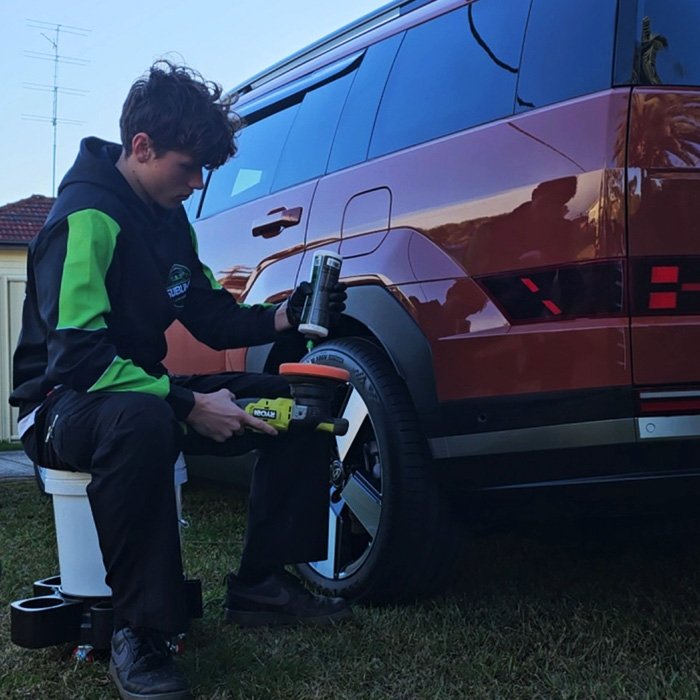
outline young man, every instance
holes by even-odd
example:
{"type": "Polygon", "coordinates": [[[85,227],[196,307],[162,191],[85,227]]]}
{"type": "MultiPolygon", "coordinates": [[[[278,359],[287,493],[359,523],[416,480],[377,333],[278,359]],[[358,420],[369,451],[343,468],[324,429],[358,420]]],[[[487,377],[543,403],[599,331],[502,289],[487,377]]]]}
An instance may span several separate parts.
{"type": "MultiPolygon", "coordinates": [[[[120,119],[122,146],[91,138],[83,140],[77,160],[60,185],[58,198],[41,232],[29,247],[27,290],[20,339],[14,358],[14,390],[10,402],[19,408],[21,438],[29,457],[42,466],[90,472],[88,493],[113,599],[115,621],[110,672],[123,698],[188,698],[187,684],[170,657],[165,638],[188,627],[173,482],[173,465],[179,453],[237,454],[261,448],[252,483],[246,540],[238,574],[227,576],[226,621],[247,625],[301,622],[323,623],[340,619],[351,613],[345,601],[312,595],[284,568],[285,564],[325,559],[330,437],[313,431],[281,434],[236,406],[233,397],[289,396],[288,383],[280,376],[238,373],[189,377],[171,377],[161,363],[166,353],[165,330],[177,318],[200,340],[217,349],[264,344],[297,326],[308,286],[301,285],[282,305],[239,306],[198,259],[193,233],[181,203],[203,185],[202,168],[217,168],[236,152],[235,135],[241,124],[219,87],[187,68],[160,61],[130,89],[120,119]]],[[[344,309],[345,287],[339,284],[332,297],[332,311],[337,315],[344,309]]]]}

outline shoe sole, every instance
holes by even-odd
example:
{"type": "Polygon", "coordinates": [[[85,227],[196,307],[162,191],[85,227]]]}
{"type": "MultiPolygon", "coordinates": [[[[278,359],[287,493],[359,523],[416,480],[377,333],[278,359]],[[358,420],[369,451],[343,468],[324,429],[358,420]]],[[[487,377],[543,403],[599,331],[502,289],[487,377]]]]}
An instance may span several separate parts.
{"type": "Polygon", "coordinates": [[[302,617],[275,612],[258,611],[254,612],[238,611],[225,608],[224,617],[224,623],[235,624],[241,627],[284,626],[295,625],[320,626],[330,626],[352,617],[352,609],[348,607],[331,614],[321,615],[314,617],[302,617]]]}
{"type": "Polygon", "coordinates": [[[115,684],[120,695],[123,700],[192,700],[193,696],[189,690],[172,691],[163,693],[134,693],[125,688],[122,684],[119,678],[113,661],[110,661],[109,668],[109,674],[115,684]]]}

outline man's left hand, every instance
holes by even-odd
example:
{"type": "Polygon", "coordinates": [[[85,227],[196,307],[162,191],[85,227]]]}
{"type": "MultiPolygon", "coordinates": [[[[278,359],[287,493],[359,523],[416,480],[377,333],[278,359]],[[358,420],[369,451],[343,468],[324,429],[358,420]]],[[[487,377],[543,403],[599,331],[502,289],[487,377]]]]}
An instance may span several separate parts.
{"type": "MultiPolygon", "coordinates": [[[[285,302],[279,307],[275,316],[275,329],[279,331],[298,327],[301,321],[302,312],[307,298],[312,292],[312,285],[307,281],[303,281],[299,285],[285,302]]],[[[337,324],[346,307],[345,302],[347,298],[347,284],[338,281],[329,291],[328,296],[329,325],[337,324]]]]}
{"type": "Polygon", "coordinates": [[[342,282],[337,282],[329,291],[329,300],[328,307],[330,318],[330,324],[335,325],[340,321],[340,317],[346,308],[347,292],[346,294],[347,285],[342,282]]]}

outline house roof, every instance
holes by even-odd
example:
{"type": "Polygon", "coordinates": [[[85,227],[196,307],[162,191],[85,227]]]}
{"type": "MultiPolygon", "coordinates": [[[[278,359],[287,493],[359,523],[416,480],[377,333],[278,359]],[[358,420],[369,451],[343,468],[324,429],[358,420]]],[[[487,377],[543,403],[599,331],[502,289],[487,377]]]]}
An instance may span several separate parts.
{"type": "Polygon", "coordinates": [[[0,207],[0,245],[4,244],[15,245],[21,244],[26,245],[40,230],[56,198],[39,195],[33,195],[29,197],[0,207]]]}

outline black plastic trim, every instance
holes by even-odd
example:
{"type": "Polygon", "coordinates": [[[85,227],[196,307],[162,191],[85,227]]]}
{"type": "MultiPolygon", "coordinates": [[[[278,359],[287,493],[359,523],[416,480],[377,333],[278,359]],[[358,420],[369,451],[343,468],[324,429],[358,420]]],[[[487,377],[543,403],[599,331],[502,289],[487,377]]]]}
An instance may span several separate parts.
{"type": "MultiPolygon", "coordinates": [[[[375,337],[388,356],[398,374],[406,384],[421,421],[424,425],[437,406],[437,395],[433,371],[433,361],[429,344],[419,327],[400,303],[386,288],[376,285],[365,285],[348,287],[345,317],[359,323],[370,331],[375,337]]],[[[273,346],[269,344],[248,349],[245,368],[249,371],[265,371],[273,346]]],[[[357,327],[357,323],[347,325],[357,327]]]]}
{"type": "Polygon", "coordinates": [[[416,0],[394,0],[386,4],[308,45],[251,77],[245,82],[233,88],[232,93],[246,94],[289,71],[310,61],[338,46],[376,27],[391,21],[404,14],[400,8],[405,5],[410,5],[416,0]]]}
{"type": "Polygon", "coordinates": [[[273,347],[272,343],[248,348],[246,355],[246,361],[245,370],[248,372],[264,372],[267,360],[273,347]]]}
{"type": "Polygon", "coordinates": [[[642,11],[639,0],[619,0],[618,8],[613,70],[613,87],[637,84],[640,73],[640,66],[639,35],[642,17],[642,11]]]}
{"type": "Polygon", "coordinates": [[[348,288],[347,314],[367,327],[377,339],[387,354],[398,374],[405,382],[423,425],[437,406],[437,393],[434,379],[432,354],[428,341],[417,324],[394,296],[386,288],[370,285],[348,288]]]}
{"type": "Polygon", "coordinates": [[[487,433],[497,431],[615,419],[632,417],[635,413],[635,399],[633,388],[625,387],[608,388],[473,399],[441,403],[426,425],[427,437],[437,437],[487,433]]]}
{"type": "Polygon", "coordinates": [[[239,112],[247,124],[251,124],[292,105],[303,100],[304,96],[309,92],[341,78],[356,70],[361,63],[367,49],[363,49],[348,56],[328,66],[323,67],[312,73],[251,101],[241,105],[239,112]]]}

